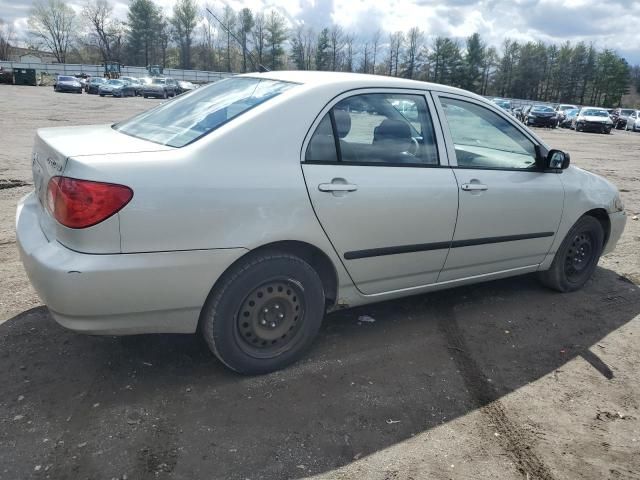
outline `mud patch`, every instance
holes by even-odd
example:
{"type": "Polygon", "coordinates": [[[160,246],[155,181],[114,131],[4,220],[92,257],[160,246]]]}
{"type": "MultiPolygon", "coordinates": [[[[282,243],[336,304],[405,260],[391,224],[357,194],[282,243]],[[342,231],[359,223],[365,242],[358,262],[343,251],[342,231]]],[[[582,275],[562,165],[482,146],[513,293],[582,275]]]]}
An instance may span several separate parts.
{"type": "Polygon", "coordinates": [[[21,187],[29,185],[28,183],[20,180],[14,179],[0,179],[0,190],[14,188],[21,187]]]}

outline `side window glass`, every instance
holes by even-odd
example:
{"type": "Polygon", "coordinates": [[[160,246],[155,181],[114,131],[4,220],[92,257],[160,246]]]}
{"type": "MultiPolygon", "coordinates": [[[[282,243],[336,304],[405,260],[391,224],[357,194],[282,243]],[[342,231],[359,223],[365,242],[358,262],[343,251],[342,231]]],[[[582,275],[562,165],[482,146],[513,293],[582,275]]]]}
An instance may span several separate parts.
{"type": "Polygon", "coordinates": [[[363,94],[341,100],[332,110],[339,147],[341,161],[352,163],[421,164],[438,165],[438,157],[432,121],[429,114],[425,98],[419,95],[391,94],[363,94]]]}
{"type": "Polygon", "coordinates": [[[338,162],[335,138],[334,139],[331,121],[330,114],[326,114],[316,129],[308,145],[305,156],[305,161],[338,162]]]}
{"type": "Polygon", "coordinates": [[[530,169],[536,167],[536,155],[534,143],[509,122],[500,116],[488,109],[472,103],[455,99],[441,98],[441,102],[447,119],[455,148],[457,162],[460,167],[483,168],[530,169]]]}

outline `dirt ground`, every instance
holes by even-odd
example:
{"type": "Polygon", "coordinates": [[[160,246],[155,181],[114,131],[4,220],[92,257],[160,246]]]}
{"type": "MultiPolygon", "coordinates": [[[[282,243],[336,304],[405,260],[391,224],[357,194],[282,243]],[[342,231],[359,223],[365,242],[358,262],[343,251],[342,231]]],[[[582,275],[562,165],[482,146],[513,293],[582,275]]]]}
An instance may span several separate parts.
{"type": "MultiPolygon", "coordinates": [[[[100,98],[95,96],[54,93],[50,88],[0,86],[0,479],[283,479],[287,478],[400,480],[435,479],[640,479],[640,254],[640,222],[630,220],[616,251],[602,259],[593,280],[580,292],[563,295],[544,290],[532,275],[456,289],[329,314],[315,347],[303,361],[284,371],[257,378],[238,377],[221,366],[196,336],[162,335],[118,338],[82,336],[64,330],[53,322],[29,285],[18,257],[13,225],[16,201],[31,189],[30,150],[36,127],[111,122],[123,119],[156,104],[157,100],[100,98]],[[364,313],[376,319],[374,323],[357,322],[364,313]]],[[[629,218],[640,213],[640,134],[616,131],[609,135],[537,130],[550,145],[571,152],[573,163],[607,177],[620,188],[629,218]]]]}

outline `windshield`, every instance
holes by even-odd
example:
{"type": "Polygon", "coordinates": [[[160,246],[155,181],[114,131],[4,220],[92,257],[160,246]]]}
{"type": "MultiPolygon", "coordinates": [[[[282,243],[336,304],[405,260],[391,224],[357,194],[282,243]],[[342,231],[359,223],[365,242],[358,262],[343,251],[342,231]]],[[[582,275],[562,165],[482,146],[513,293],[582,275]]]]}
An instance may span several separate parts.
{"type": "Polygon", "coordinates": [[[588,109],[582,112],[583,117],[584,116],[596,116],[607,117],[609,116],[607,111],[606,110],[592,109],[588,109]]]}
{"type": "Polygon", "coordinates": [[[511,107],[511,105],[509,101],[505,100],[494,100],[494,103],[504,109],[510,109],[511,107]]]}
{"type": "Polygon", "coordinates": [[[152,83],[157,84],[163,84],[167,81],[164,79],[154,78],[156,79],[153,79],[152,83]]]}
{"type": "Polygon", "coordinates": [[[123,85],[124,83],[123,81],[119,80],[109,80],[107,83],[111,85],[123,85]]]}
{"type": "Polygon", "coordinates": [[[113,126],[120,132],[154,142],[175,147],[182,147],[209,133],[234,118],[289,89],[297,85],[293,83],[247,77],[233,77],[196,89],[180,98],[164,104],[129,120],[113,126]]]}
{"type": "Polygon", "coordinates": [[[559,108],[560,111],[574,110],[577,107],[570,105],[561,105],[559,108]]]}
{"type": "Polygon", "coordinates": [[[622,110],[621,111],[621,115],[629,116],[630,115],[635,112],[634,111],[633,109],[624,109],[622,110]]]}
{"type": "Polygon", "coordinates": [[[580,110],[576,109],[570,109],[572,110],[567,110],[566,113],[567,116],[575,116],[578,112],[580,110]]]}
{"type": "Polygon", "coordinates": [[[76,81],[78,80],[74,77],[66,76],[59,76],[58,79],[58,81],[76,81]]]}
{"type": "Polygon", "coordinates": [[[534,106],[532,109],[533,112],[545,112],[549,113],[554,112],[553,108],[546,106],[534,106]]]}

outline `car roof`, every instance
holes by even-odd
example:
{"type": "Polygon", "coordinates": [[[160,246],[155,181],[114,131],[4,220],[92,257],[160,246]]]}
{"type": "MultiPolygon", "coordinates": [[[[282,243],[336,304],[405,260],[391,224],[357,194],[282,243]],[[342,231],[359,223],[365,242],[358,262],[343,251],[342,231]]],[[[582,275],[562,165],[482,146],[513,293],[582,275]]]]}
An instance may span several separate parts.
{"type": "Polygon", "coordinates": [[[250,73],[239,75],[241,77],[250,77],[292,82],[312,86],[325,86],[330,82],[337,87],[356,88],[398,88],[428,90],[433,90],[462,95],[479,99],[488,102],[485,98],[468,91],[461,89],[433,83],[387,76],[354,73],[317,71],[272,71],[261,73],[250,73]]]}

